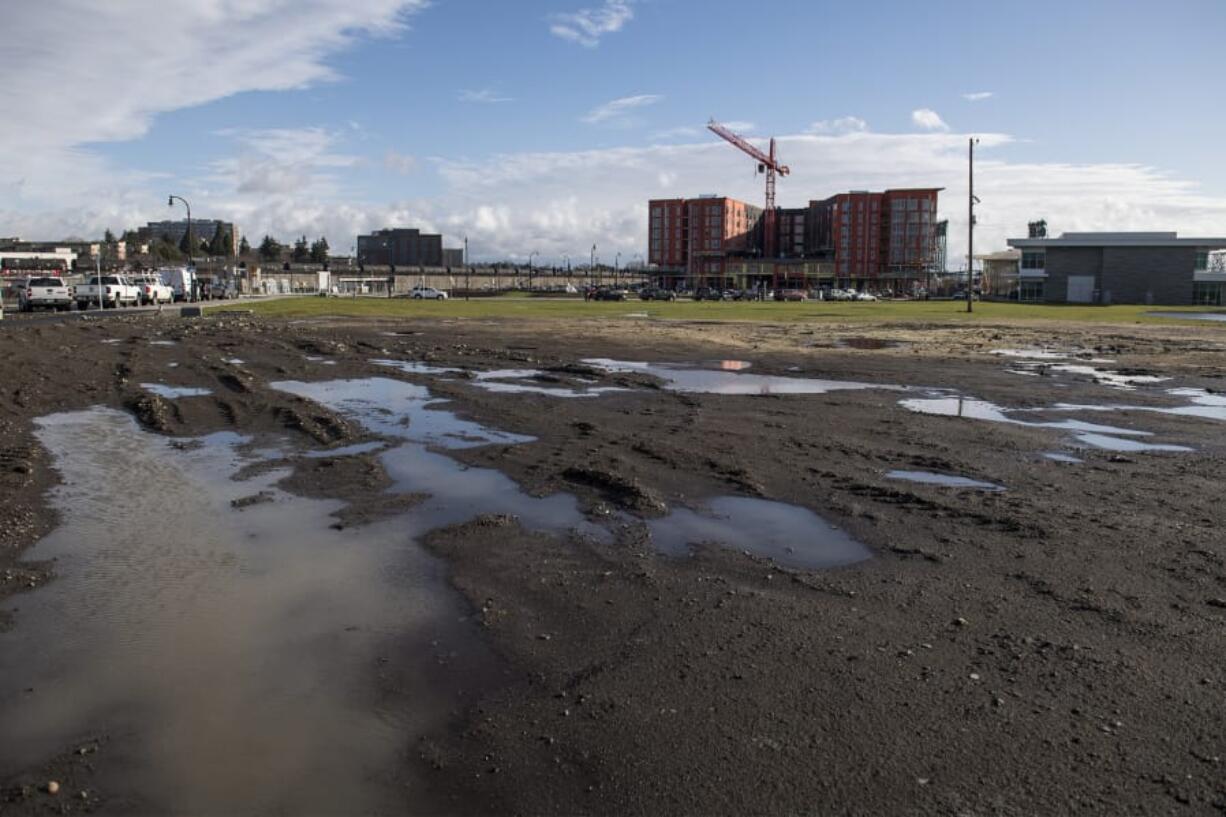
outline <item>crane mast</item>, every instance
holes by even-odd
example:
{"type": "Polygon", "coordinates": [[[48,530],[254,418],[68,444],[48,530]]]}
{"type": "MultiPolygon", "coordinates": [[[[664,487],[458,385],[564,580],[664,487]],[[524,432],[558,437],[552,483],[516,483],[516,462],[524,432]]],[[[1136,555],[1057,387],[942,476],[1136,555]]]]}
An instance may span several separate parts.
{"type": "Polygon", "coordinates": [[[790,167],[779,163],[776,157],[776,143],[773,137],[769,139],[769,153],[765,153],[752,144],[746,139],[711,119],[708,124],[708,129],[754,159],[758,162],[758,172],[765,174],[764,241],[764,256],[768,258],[776,258],[776,215],[775,198],[776,176],[785,176],[790,174],[790,167]]]}

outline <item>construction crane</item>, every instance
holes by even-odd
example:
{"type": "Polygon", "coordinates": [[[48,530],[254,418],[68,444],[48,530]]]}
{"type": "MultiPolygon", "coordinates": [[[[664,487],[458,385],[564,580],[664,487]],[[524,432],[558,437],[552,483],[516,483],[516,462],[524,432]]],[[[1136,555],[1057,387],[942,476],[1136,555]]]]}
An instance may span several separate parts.
{"type": "Polygon", "coordinates": [[[791,168],[778,162],[776,156],[776,143],[773,137],[769,139],[769,154],[764,153],[744,138],[711,119],[708,123],[708,129],[753,158],[758,162],[757,171],[766,175],[764,223],[764,257],[774,258],[776,254],[776,222],[775,193],[776,175],[788,176],[791,168]]]}

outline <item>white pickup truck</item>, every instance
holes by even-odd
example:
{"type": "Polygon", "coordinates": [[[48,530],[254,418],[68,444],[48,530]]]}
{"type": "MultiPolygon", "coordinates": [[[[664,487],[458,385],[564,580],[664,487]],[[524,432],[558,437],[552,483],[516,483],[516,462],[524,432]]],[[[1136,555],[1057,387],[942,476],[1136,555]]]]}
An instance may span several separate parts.
{"type": "Polygon", "coordinates": [[[141,305],[169,303],[174,300],[174,291],[172,287],[165,283],[159,275],[153,274],[134,275],[129,281],[138,288],[141,305]]]}
{"type": "Polygon", "coordinates": [[[91,276],[85,284],[77,286],[75,296],[78,308],[83,310],[98,306],[101,291],[101,302],[105,307],[134,306],[139,304],[141,296],[139,288],[131,283],[125,275],[103,275],[100,282],[98,276],[91,276]]]}

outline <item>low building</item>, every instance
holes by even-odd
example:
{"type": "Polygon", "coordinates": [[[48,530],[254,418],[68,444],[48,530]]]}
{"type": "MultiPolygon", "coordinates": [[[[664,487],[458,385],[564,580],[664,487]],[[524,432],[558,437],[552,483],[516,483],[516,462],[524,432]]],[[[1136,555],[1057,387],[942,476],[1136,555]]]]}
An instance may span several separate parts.
{"type": "Polygon", "coordinates": [[[1019,295],[1019,268],[1022,252],[1015,248],[974,257],[983,264],[979,280],[982,295],[992,297],[1017,299],[1019,295]]]}
{"type": "Polygon", "coordinates": [[[379,230],[369,234],[358,236],[356,247],[358,264],[365,266],[438,267],[463,266],[463,250],[444,249],[442,235],[425,233],[415,228],[392,228],[379,230]]]}
{"type": "Polygon", "coordinates": [[[1018,276],[1019,300],[1053,303],[1194,305],[1223,305],[1226,291],[1226,272],[1211,268],[1210,255],[1226,248],[1226,238],[1179,238],[1176,232],[1105,232],[1101,233],[1064,233],[1058,238],[1043,237],[1010,239],[1006,243],[1021,253],[1018,276]]]}

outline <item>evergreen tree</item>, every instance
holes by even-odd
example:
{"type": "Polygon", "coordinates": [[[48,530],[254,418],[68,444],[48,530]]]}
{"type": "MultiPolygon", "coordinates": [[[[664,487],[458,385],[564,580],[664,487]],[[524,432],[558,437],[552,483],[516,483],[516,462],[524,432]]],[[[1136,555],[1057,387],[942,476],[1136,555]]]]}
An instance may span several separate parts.
{"type": "Polygon", "coordinates": [[[105,230],[103,242],[107,245],[115,245],[117,242],[116,238],[113,232],[109,228],[105,230]]]}
{"type": "Polygon", "coordinates": [[[239,247],[239,255],[246,256],[251,253],[251,247],[245,235],[241,237],[239,247]]]}
{"type": "Polygon", "coordinates": [[[282,253],[282,247],[276,240],[269,235],[265,235],[258,251],[261,259],[268,261],[278,260],[282,253]]]}
{"type": "Polygon", "coordinates": [[[295,262],[304,262],[309,259],[310,253],[305,235],[302,235],[295,243],[291,259],[295,262]]]}
{"type": "Polygon", "coordinates": [[[230,231],[218,227],[209,246],[209,254],[215,256],[228,256],[232,254],[232,240],[230,231]]]}
{"type": "Polygon", "coordinates": [[[325,237],[322,236],[310,245],[310,260],[314,263],[326,263],[328,259],[329,245],[325,237]]]}
{"type": "Polygon", "coordinates": [[[180,252],[189,255],[193,253],[194,240],[195,230],[187,230],[184,234],[178,246],[180,252]]]}
{"type": "Polygon", "coordinates": [[[150,255],[159,260],[164,261],[178,261],[183,259],[183,254],[176,248],[174,244],[163,239],[160,239],[153,242],[150,248],[150,255]]]}

